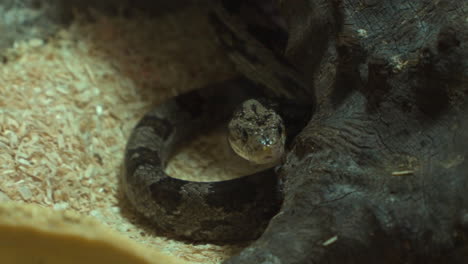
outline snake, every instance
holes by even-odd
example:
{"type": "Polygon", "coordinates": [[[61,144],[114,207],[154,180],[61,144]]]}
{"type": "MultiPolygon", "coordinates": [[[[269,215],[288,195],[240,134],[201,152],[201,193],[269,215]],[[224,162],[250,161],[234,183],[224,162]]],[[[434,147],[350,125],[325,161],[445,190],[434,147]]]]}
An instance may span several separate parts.
{"type": "Polygon", "coordinates": [[[282,196],[281,179],[275,174],[283,159],[288,147],[310,118],[313,108],[310,90],[295,69],[252,36],[241,22],[224,7],[216,7],[210,18],[218,35],[218,39],[229,55],[234,64],[240,66],[241,76],[175,96],[161,103],[146,113],[133,129],[126,145],[121,183],[125,194],[133,208],[153,225],[169,236],[197,242],[233,242],[257,239],[281,206],[282,196]],[[226,138],[234,153],[255,164],[277,164],[265,170],[229,180],[202,182],[179,179],[170,176],[165,171],[168,162],[177,150],[196,136],[217,126],[223,126],[227,133],[226,138]]]}

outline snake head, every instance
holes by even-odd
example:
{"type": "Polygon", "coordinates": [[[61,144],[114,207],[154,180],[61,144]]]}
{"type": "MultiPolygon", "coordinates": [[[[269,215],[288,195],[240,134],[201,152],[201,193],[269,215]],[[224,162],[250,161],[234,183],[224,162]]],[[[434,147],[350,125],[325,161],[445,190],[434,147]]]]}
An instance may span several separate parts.
{"type": "Polygon", "coordinates": [[[285,151],[286,135],[283,120],[274,110],[254,99],[249,99],[244,102],[234,113],[228,125],[228,140],[235,153],[245,159],[257,164],[264,164],[275,163],[279,161],[283,155],[285,151]]]}

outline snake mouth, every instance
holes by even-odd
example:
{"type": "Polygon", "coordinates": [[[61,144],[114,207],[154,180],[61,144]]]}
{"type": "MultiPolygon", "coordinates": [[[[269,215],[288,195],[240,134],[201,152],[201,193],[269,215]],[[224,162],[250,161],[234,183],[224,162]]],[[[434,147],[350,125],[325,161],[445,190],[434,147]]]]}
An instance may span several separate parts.
{"type": "Polygon", "coordinates": [[[284,154],[284,146],[281,144],[274,144],[276,145],[271,145],[263,147],[263,151],[257,154],[256,157],[255,162],[259,164],[263,164],[272,163],[276,162],[280,160],[284,154]]]}
{"type": "Polygon", "coordinates": [[[259,165],[264,164],[276,163],[281,159],[284,154],[284,145],[280,141],[275,144],[271,144],[267,145],[261,144],[261,146],[256,146],[252,144],[246,144],[240,141],[229,138],[229,143],[233,151],[242,158],[251,162],[259,165]]]}

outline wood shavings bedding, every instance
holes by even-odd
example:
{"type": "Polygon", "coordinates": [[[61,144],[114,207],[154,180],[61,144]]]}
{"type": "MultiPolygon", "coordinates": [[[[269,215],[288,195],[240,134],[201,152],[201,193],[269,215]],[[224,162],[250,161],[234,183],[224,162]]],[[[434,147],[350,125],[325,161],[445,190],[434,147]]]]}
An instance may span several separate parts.
{"type": "Polygon", "coordinates": [[[70,27],[62,30],[49,40],[34,39],[16,44],[7,54],[8,62],[0,68],[0,200],[22,201],[60,210],[67,209],[91,216],[139,242],[195,263],[217,263],[239,249],[235,247],[223,247],[211,245],[190,245],[156,236],[152,231],[144,230],[129,222],[136,217],[130,212],[125,212],[127,217],[122,217],[117,180],[125,143],[131,130],[140,117],[154,104],[181,92],[200,87],[207,83],[227,79],[233,75],[233,69],[215,43],[204,12],[195,8],[153,18],[144,17],[128,19],[121,17],[108,17],[96,14],[92,23],[78,16],[70,27]]]}

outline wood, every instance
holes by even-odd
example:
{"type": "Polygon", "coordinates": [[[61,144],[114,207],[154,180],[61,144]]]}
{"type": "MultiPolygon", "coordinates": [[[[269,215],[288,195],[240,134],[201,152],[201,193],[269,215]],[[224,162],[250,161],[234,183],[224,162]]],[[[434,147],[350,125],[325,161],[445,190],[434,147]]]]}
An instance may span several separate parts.
{"type": "Polygon", "coordinates": [[[281,1],[280,8],[288,25],[289,39],[285,54],[302,72],[317,95],[318,110],[307,127],[297,139],[295,146],[279,176],[285,179],[285,200],[280,213],[274,217],[263,236],[254,244],[226,263],[464,263],[468,260],[467,236],[468,232],[468,176],[468,106],[466,99],[468,92],[468,1],[389,0],[307,1],[281,1]],[[401,171],[412,172],[399,176],[393,174],[401,171]]]}

